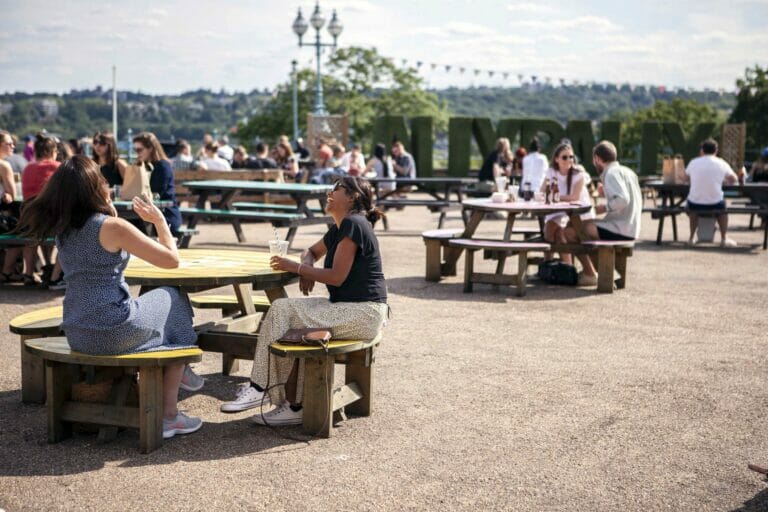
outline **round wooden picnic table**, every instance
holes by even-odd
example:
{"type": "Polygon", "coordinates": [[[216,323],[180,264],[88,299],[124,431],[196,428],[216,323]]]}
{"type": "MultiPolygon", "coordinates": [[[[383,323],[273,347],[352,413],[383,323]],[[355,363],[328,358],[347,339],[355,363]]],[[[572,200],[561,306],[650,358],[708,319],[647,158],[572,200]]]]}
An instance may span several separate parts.
{"type": "MultiPolygon", "coordinates": [[[[124,273],[127,283],[141,285],[141,293],[160,286],[176,286],[185,294],[231,285],[234,289],[240,314],[198,327],[198,345],[204,350],[222,353],[222,372],[226,375],[238,370],[237,359],[252,359],[257,338],[255,334],[260,324],[261,317],[256,311],[251,294],[251,289],[264,290],[270,302],[287,296],[284,286],[299,279],[296,274],[271,269],[269,262],[270,256],[268,252],[237,250],[207,249],[179,249],[180,263],[176,269],[164,269],[156,267],[138,258],[131,259],[124,273]]],[[[297,261],[297,256],[289,256],[297,261]]]]}
{"type": "MultiPolygon", "coordinates": [[[[480,223],[488,212],[498,212],[507,214],[507,220],[503,234],[502,241],[509,242],[512,234],[515,219],[519,214],[527,213],[537,217],[541,227],[543,223],[543,217],[549,214],[562,212],[568,214],[577,232],[581,229],[581,223],[580,214],[590,211],[592,205],[585,205],[577,203],[560,202],[548,204],[536,201],[524,201],[519,199],[515,201],[494,202],[487,198],[467,199],[462,202],[462,206],[465,211],[470,211],[471,215],[460,238],[471,239],[480,223]]],[[[442,267],[444,275],[453,275],[455,271],[455,265],[462,253],[462,249],[450,247],[445,251],[445,263],[442,267]]],[[[501,255],[498,264],[499,269],[503,268],[505,257],[501,255]]]]}
{"type": "Polygon", "coordinates": [[[179,249],[180,265],[174,269],[162,269],[135,257],[131,258],[124,274],[128,284],[140,285],[144,288],[153,288],[161,286],[176,286],[186,293],[206,290],[228,285],[234,286],[239,298],[241,291],[244,295],[240,305],[244,313],[252,313],[254,308],[250,295],[250,289],[264,290],[271,301],[286,296],[284,286],[297,280],[298,276],[291,273],[271,269],[269,262],[270,256],[267,252],[238,250],[208,249],[179,249]]]}

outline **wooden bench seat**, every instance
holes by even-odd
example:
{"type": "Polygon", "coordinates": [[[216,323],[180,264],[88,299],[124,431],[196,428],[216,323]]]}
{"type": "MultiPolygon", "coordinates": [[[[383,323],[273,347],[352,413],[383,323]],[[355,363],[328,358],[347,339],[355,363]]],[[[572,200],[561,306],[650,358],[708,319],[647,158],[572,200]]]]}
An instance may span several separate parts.
{"type": "MultiPolygon", "coordinates": [[[[444,269],[444,248],[447,247],[449,240],[460,237],[464,230],[462,229],[437,229],[422,232],[422,236],[426,249],[426,263],[425,280],[437,283],[440,279],[444,269]]],[[[455,275],[454,271],[451,275],[455,275]]]]}
{"type": "MultiPolygon", "coordinates": [[[[290,213],[292,212],[296,212],[296,208],[295,204],[270,203],[238,201],[231,204],[237,210],[273,211],[290,213]]],[[[311,212],[321,214],[325,212],[320,208],[310,208],[311,212]]]]}
{"type": "MultiPolygon", "coordinates": [[[[517,296],[524,296],[527,278],[528,252],[533,251],[547,251],[551,249],[550,243],[509,242],[458,238],[449,240],[449,246],[464,250],[466,255],[465,264],[464,287],[463,291],[471,294],[474,283],[480,283],[498,285],[517,285],[517,296]],[[517,274],[512,276],[505,275],[500,273],[474,273],[474,253],[479,250],[490,251],[506,255],[518,255],[518,267],[517,274]]],[[[499,263],[502,268],[504,262],[502,258],[499,263]]]]}
{"type": "MultiPolygon", "coordinates": [[[[239,311],[239,304],[236,295],[197,295],[190,298],[190,302],[193,307],[203,309],[221,309],[223,317],[239,311]]],[[[256,311],[259,312],[265,312],[269,310],[270,306],[270,301],[266,296],[256,295],[252,295],[251,298],[256,311]]]]}
{"type": "MultiPolygon", "coordinates": [[[[662,208],[660,207],[643,209],[643,213],[651,213],[651,218],[659,221],[656,244],[660,246],[663,235],[664,221],[666,217],[671,217],[672,223],[674,241],[678,240],[677,222],[676,216],[688,212],[687,208],[683,206],[662,208]]],[[[768,209],[764,208],[759,205],[738,203],[727,207],[725,211],[728,215],[736,215],[743,214],[750,215],[750,228],[752,227],[755,215],[768,216],[768,209]]],[[[696,210],[696,214],[700,217],[716,217],[722,213],[722,210],[696,210]]],[[[764,250],[768,249],[768,222],[764,227],[763,248],[764,250]]]]}
{"type": "Polygon", "coordinates": [[[111,427],[127,427],[139,430],[139,448],[142,453],[148,453],[160,447],[163,441],[162,423],[163,415],[163,367],[173,364],[186,364],[201,361],[202,351],[198,348],[109,356],[94,356],[72,351],[64,337],[25,340],[25,350],[45,361],[47,394],[48,442],[55,443],[70,436],[72,423],[87,423],[111,427]],[[72,395],[72,382],[71,365],[112,371],[92,371],[93,382],[108,379],[115,379],[109,403],[89,403],[77,401],[72,395]],[[138,405],[133,407],[126,405],[129,389],[138,372],[138,405]]]}
{"type": "Polygon", "coordinates": [[[30,339],[57,336],[62,334],[60,326],[63,318],[63,306],[54,306],[22,314],[12,319],[9,324],[9,331],[20,336],[21,374],[21,384],[22,402],[27,403],[45,403],[46,396],[45,375],[45,369],[43,360],[29,352],[25,348],[25,341],[30,339]]]}
{"type": "Polygon", "coordinates": [[[374,339],[365,341],[353,340],[334,340],[329,343],[327,349],[321,347],[275,343],[270,346],[270,351],[274,356],[303,358],[305,363],[304,378],[303,427],[306,432],[326,438],[331,436],[334,420],[346,419],[346,414],[361,416],[370,416],[372,409],[373,374],[374,349],[381,341],[383,335],[379,334],[374,339]],[[335,364],[345,364],[344,385],[334,389],[335,364]]]}
{"type": "Polygon", "coordinates": [[[599,240],[597,241],[586,241],[579,244],[552,244],[552,251],[563,253],[578,254],[587,254],[594,255],[598,276],[597,291],[603,293],[613,293],[615,284],[617,289],[625,289],[627,276],[627,259],[633,255],[634,241],[615,241],[599,240]],[[614,269],[619,275],[619,279],[614,280],[614,269]]]}

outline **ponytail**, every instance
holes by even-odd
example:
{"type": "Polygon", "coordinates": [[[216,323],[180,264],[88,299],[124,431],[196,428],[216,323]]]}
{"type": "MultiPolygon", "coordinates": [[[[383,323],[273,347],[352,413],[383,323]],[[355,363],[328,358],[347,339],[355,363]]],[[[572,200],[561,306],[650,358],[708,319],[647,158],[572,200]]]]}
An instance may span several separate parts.
{"type": "Polygon", "coordinates": [[[369,182],[363,178],[351,176],[344,176],[338,180],[347,191],[352,194],[357,194],[352,207],[353,212],[363,214],[373,227],[377,221],[385,217],[385,214],[377,207],[373,203],[373,193],[369,182]]]}

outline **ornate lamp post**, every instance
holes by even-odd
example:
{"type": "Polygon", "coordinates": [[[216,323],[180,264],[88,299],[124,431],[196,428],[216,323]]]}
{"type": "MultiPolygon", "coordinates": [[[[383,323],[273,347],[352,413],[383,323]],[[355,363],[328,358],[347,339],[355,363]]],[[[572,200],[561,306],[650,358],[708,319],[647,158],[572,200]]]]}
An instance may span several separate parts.
{"type": "Polygon", "coordinates": [[[315,92],[315,101],[313,111],[315,115],[326,115],[327,113],[324,104],[321,77],[321,70],[320,55],[322,47],[336,48],[337,43],[337,39],[343,30],[343,25],[339,20],[334,9],[331,20],[328,25],[328,31],[333,38],[333,44],[322,43],[320,37],[320,32],[325,23],[325,19],[320,11],[319,2],[317,2],[314,11],[310,18],[309,23],[304,19],[300,7],[298,10],[298,14],[292,25],[293,31],[298,37],[299,47],[308,46],[314,46],[316,51],[317,76],[317,80],[315,92]],[[302,38],[309,28],[310,23],[316,32],[315,42],[304,44],[302,38]]]}

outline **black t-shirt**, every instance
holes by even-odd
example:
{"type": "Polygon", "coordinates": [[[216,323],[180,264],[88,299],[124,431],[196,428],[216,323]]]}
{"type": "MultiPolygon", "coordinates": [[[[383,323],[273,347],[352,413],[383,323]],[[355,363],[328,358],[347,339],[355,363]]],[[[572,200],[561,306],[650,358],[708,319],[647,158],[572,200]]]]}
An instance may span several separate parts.
{"type": "Polygon", "coordinates": [[[339,287],[327,285],[331,302],[379,302],[386,303],[387,299],[386,286],[382,266],[378,242],[370,222],[361,214],[352,214],[345,218],[339,227],[333,225],[323,238],[327,251],[324,263],[324,268],[332,268],[335,252],[338,245],[344,237],[348,237],[357,244],[357,249],[351,269],[346,279],[339,287]]]}

